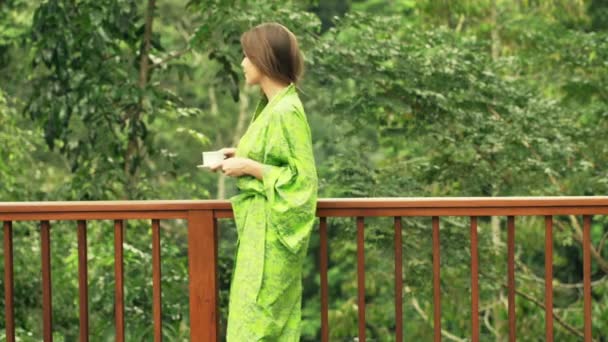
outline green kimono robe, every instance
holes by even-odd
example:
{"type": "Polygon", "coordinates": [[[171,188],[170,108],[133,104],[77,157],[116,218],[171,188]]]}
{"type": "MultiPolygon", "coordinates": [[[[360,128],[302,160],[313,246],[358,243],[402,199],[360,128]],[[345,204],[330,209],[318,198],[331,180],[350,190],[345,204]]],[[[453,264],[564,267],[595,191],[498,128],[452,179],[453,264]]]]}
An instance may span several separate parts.
{"type": "Polygon", "coordinates": [[[231,199],[238,233],[238,243],[235,267],[231,285],[227,329],[227,342],[279,341],[299,341],[302,291],[301,274],[310,235],[315,219],[317,192],[317,175],[313,156],[310,129],[300,100],[293,85],[289,85],[273,97],[269,104],[265,99],[258,106],[248,129],[237,146],[236,156],[250,158],[263,164],[263,181],[250,176],[239,177],[237,183],[240,193],[231,199]]]}

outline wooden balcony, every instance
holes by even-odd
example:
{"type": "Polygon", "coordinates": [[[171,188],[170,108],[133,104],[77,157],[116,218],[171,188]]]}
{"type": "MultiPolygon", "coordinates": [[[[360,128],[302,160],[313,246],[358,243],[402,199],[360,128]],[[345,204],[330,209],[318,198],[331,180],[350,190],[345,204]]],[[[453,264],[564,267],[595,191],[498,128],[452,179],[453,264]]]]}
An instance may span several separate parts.
{"type": "MultiPolygon", "coordinates": [[[[79,252],[79,264],[80,341],[88,341],[87,221],[95,220],[114,220],[115,315],[116,341],[124,341],[124,296],[123,227],[125,220],[150,220],[152,236],[154,340],[162,340],[160,227],[163,219],[187,219],[190,320],[190,336],[192,341],[219,341],[217,249],[218,219],[232,217],[231,205],[226,201],[113,201],[108,202],[0,202],[0,217],[4,230],[4,256],[5,318],[7,341],[15,341],[13,261],[13,221],[34,221],[40,224],[42,275],[42,293],[43,337],[45,341],[52,341],[52,298],[50,254],[50,232],[53,221],[73,221],[77,229],[79,252]]],[[[553,244],[553,215],[578,215],[583,217],[584,323],[584,341],[592,341],[591,253],[590,230],[593,215],[608,215],[608,197],[514,197],[510,198],[394,198],[320,199],[318,205],[320,248],[321,309],[320,315],[322,341],[329,341],[328,302],[328,256],[327,221],[333,217],[356,217],[359,341],[365,341],[365,291],[364,238],[366,217],[390,217],[394,219],[395,277],[395,339],[403,341],[402,311],[403,303],[401,217],[431,217],[433,254],[433,303],[434,341],[441,341],[440,240],[440,218],[452,216],[470,217],[471,280],[471,339],[479,342],[479,273],[477,217],[507,216],[507,270],[508,313],[510,341],[515,341],[515,216],[543,216],[545,221],[545,337],[547,341],[553,341],[553,290],[552,286],[553,244]]]]}

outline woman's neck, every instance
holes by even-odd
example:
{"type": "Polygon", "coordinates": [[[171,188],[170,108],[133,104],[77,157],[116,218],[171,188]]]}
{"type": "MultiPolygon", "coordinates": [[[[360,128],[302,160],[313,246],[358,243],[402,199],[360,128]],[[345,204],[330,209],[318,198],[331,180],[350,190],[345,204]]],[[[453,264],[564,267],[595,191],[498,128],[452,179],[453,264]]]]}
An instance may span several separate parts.
{"type": "Polygon", "coordinates": [[[265,95],[269,102],[277,93],[278,93],[286,87],[289,85],[278,81],[276,81],[270,78],[264,78],[264,79],[260,81],[260,86],[265,95]]]}

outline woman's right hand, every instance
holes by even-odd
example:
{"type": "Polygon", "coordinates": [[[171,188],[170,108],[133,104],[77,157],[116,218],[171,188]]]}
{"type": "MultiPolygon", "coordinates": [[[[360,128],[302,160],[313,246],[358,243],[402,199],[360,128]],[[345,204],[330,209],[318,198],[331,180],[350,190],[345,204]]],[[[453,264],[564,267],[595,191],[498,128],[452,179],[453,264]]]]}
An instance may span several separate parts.
{"type": "Polygon", "coordinates": [[[234,157],[236,152],[236,148],[230,147],[226,147],[228,148],[222,148],[220,151],[224,154],[225,158],[230,158],[234,157]]]}

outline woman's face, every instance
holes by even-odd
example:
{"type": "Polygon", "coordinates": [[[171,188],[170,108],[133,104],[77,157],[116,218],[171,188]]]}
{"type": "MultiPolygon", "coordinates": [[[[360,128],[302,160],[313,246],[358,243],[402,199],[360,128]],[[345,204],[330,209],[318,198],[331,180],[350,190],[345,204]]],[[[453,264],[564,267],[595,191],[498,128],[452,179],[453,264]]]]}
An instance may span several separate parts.
{"type": "Polygon", "coordinates": [[[252,63],[251,62],[247,56],[245,56],[242,61],[241,65],[243,68],[244,73],[246,81],[246,83],[250,85],[254,85],[259,84],[263,76],[263,75],[259,69],[252,63]]]}

